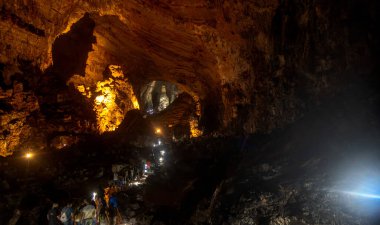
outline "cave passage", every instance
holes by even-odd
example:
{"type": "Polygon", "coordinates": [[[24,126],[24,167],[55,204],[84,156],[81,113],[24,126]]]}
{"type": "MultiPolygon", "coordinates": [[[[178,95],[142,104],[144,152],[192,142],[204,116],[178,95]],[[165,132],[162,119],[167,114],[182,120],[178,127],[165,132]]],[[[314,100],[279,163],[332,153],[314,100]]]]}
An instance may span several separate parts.
{"type": "Polygon", "coordinates": [[[165,110],[178,96],[181,92],[176,85],[169,82],[157,81],[152,81],[144,86],[141,91],[140,97],[142,102],[143,108],[147,113],[152,114],[165,110]]]}

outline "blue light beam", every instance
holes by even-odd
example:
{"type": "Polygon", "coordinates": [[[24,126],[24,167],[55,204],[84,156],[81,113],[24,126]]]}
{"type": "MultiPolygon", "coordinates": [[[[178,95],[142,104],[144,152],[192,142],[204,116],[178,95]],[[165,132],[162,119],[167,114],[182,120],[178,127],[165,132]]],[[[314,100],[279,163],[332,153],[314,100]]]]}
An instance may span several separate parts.
{"type": "Polygon", "coordinates": [[[378,199],[380,199],[380,195],[372,194],[358,192],[346,191],[341,191],[339,192],[355,196],[367,198],[378,199]]]}

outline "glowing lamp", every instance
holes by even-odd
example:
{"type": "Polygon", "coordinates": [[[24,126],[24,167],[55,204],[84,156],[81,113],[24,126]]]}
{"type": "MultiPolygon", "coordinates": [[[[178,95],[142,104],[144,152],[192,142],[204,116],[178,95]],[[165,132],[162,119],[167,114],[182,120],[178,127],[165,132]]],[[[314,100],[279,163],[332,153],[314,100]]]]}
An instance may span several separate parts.
{"type": "Polygon", "coordinates": [[[160,128],[156,128],[155,131],[156,134],[161,134],[161,132],[162,132],[160,128]]]}
{"type": "Polygon", "coordinates": [[[28,160],[29,159],[33,157],[33,154],[31,153],[26,153],[25,156],[28,160]]]}
{"type": "Polygon", "coordinates": [[[143,183],[140,183],[142,182],[136,181],[129,184],[130,185],[139,186],[139,185],[143,183]]]}

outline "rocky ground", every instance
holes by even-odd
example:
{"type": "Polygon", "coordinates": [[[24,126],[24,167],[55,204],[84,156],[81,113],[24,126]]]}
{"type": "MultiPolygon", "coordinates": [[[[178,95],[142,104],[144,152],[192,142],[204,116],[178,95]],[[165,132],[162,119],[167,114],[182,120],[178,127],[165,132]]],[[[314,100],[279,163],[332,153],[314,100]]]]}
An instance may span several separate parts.
{"type": "Polygon", "coordinates": [[[379,94],[371,89],[359,90],[354,88],[339,96],[335,100],[316,108],[300,121],[292,126],[269,135],[259,135],[244,137],[215,138],[177,146],[175,160],[163,170],[160,177],[154,176],[148,181],[145,197],[154,196],[165,196],[164,200],[154,202],[154,215],[151,224],[243,224],[276,225],[337,224],[380,224],[379,216],[380,202],[376,196],[366,196],[362,194],[378,194],[380,165],[379,141],[380,133],[378,117],[379,109],[379,94]],[[181,194],[174,200],[170,200],[177,192],[181,194]]]}
{"type": "MultiPolygon", "coordinates": [[[[347,192],[359,192],[363,194],[378,194],[380,156],[379,151],[380,130],[377,116],[379,112],[379,96],[376,91],[352,89],[334,100],[317,107],[301,120],[289,127],[272,133],[252,136],[204,137],[185,142],[175,143],[166,146],[168,152],[163,166],[156,170],[154,175],[149,176],[144,184],[119,193],[120,211],[127,224],[231,224],[282,225],[330,224],[339,225],[368,225],[379,224],[380,201],[369,196],[358,196],[347,192]]],[[[137,153],[142,151],[135,147],[133,151],[122,150],[121,146],[113,146],[104,151],[97,151],[107,146],[93,140],[74,149],[36,157],[37,162],[31,161],[27,172],[24,158],[17,157],[2,159],[2,182],[1,221],[7,221],[15,208],[21,209],[22,215],[18,224],[44,224],[43,219],[50,200],[83,198],[100,185],[105,185],[112,176],[110,172],[110,164],[118,162],[126,162],[133,158],[142,157],[137,153]]]]}

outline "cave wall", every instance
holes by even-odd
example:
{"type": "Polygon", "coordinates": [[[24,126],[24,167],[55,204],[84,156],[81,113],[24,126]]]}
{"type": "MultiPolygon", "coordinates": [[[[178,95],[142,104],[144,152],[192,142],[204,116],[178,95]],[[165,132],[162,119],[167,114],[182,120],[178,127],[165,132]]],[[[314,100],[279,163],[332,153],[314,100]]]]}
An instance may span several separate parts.
{"type": "MultiPolygon", "coordinates": [[[[379,8],[377,3],[370,1],[281,1],[270,18],[263,20],[272,22],[264,28],[252,26],[242,32],[241,37],[246,39],[245,44],[246,48],[241,50],[241,56],[247,59],[251,66],[249,73],[239,73],[242,77],[239,84],[227,83],[223,88],[227,101],[231,103],[231,98],[245,97],[237,100],[229,118],[237,118],[231,122],[238,130],[266,132],[286,125],[300,118],[306,112],[323,101],[353,84],[363,81],[363,89],[376,78],[378,55],[374,50],[379,48],[378,42],[379,33],[375,28],[380,23],[373,10],[379,8]],[[241,84],[249,80],[250,84],[241,84]]],[[[251,19],[253,17],[252,10],[249,10],[251,19]]],[[[260,21],[264,18],[258,18],[254,21],[260,21]]]]}
{"type": "MultiPolygon", "coordinates": [[[[60,1],[34,0],[1,1],[0,34],[0,62],[2,66],[2,96],[13,87],[12,78],[17,74],[29,78],[33,74],[22,70],[21,61],[27,61],[42,72],[32,76],[38,81],[44,80],[48,83],[52,80],[73,98],[75,91],[67,87],[67,79],[79,75],[90,87],[95,87],[97,82],[104,81],[108,65],[120,65],[136,92],[149,81],[160,80],[172,82],[199,101],[201,106],[200,124],[206,132],[242,133],[268,132],[293,122],[314,106],[353,83],[375,79],[379,48],[377,27],[379,23],[376,13],[380,3],[369,0],[333,1],[265,0],[251,1],[170,1],[166,0],[154,1],[107,1],[93,0],[89,1],[75,0],[60,1]],[[54,47],[84,19],[90,21],[89,41],[77,42],[79,48],[61,57],[67,62],[61,65],[54,62],[54,47]],[[70,60],[75,61],[81,61],[70,65],[70,60]]],[[[30,93],[46,97],[50,92],[42,92],[38,85],[31,85],[30,93]]],[[[75,100],[83,104],[91,111],[93,101],[75,100]]],[[[8,130],[11,124],[2,119],[2,130],[8,130]]],[[[46,116],[43,110],[45,103],[40,101],[40,109],[33,110],[46,116]]],[[[8,104],[11,98],[9,94],[0,99],[8,104]]],[[[90,121],[94,121],[95,113],[88,113],[90,121]]],[[[2,116],[10,115],[10,111],[1,110],[2,116]]],[[[12,149],[3,148],[3,152],[12,152],[12,149]]],[[[31,109],[22,112],[29,116],[31,109]]],[[[7,139],[7,131],[0,141],[7,139]]]]}

